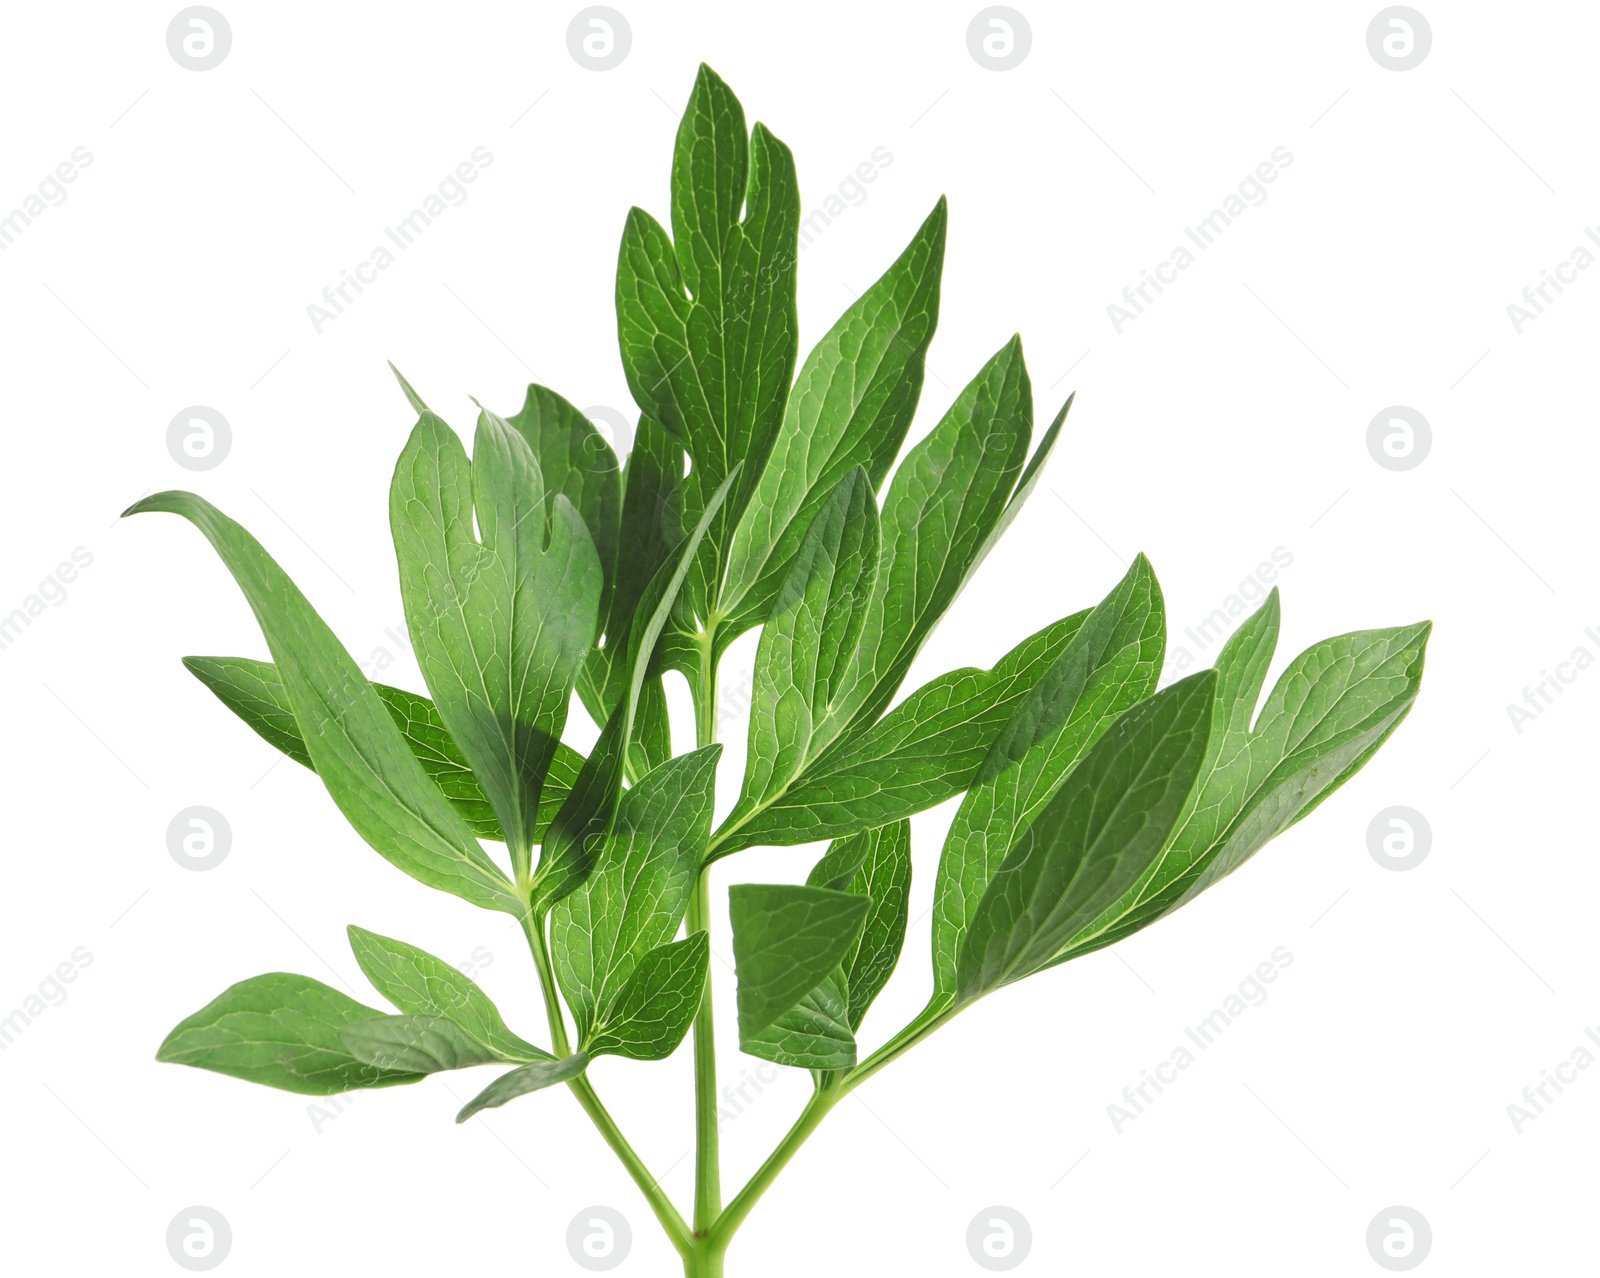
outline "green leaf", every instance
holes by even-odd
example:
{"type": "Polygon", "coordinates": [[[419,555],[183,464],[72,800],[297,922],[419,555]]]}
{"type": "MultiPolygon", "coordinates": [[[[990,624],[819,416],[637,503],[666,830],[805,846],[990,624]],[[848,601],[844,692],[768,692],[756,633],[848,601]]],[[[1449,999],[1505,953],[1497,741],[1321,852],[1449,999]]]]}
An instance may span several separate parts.
{"type": "Polygon", "coordinates": [[[1211,670],[1185,678],[1126,712],[1104,733],[1009,852],[979,901],[957,959],[957,999],[963,1005],[1045,966],[1078,939],[1106,907],[1146,872],[1180,817],[1203,763],[1211,728],[1216,675],[1211,670]]]}
{"type": "Polygon", "coordinates": [[[498,1062],[508,1059],[486,1048],[449,1019],[441,1016],[398,1015],[356,1022],[341,1031],[341,1041],[356,1059],[375,1068],[426,1074],[498,1062]]]}
{"type": "Polygon", "coordinates": [[[559,1060],[540,1061],[525,1065],[500,1076],[458,1112],[456,1122],[463,1123],[482,1110],[501,1106],[523,1095],[575,1078],[586,1069],[590,1059],[589,1054],[581,1052],[559,1060]]]}
{"type": "Polygon", "coordinates": [[[643,416],[623,472],[623,491],[619,553],[607,573],[610,587],[602,619],[602,643],[587,656],[578,688],[586,708],[596,724],[603,726],[626,694],[629,641],[641,599],[655,575],[672,557],[684,538],[682,500],[685,450],[661,426],[643,416]]]}
{"type": "Polygon", "coordinates": [[[1008,717],[1060,655],[1089,614],[1087,609],[1047,626],[1015,647],[989,671],[966,667],[936,678],[912,694],[869,729],[842,735],[786,792],[742,823],[732,813],[712,839],[711,860],[756,845],[784,846],[844,836],[893,822],[938,804],[966,789],[1008,717]]]}
{"type": "Polygon", "coordinates": [[[763,629],[755,658],[747,761],[741,796],[729,820],[736,822],[781,795],[828,741],[816,741],[815,728],[826,721],[858,642],[876,575],[878,542],[877,508],[866,472],[856,467],[844,477],[817,513],[763,629]]]}
{"type": "Polygon", "coordinates": [[[343,1043],[342,1032],[350,1024],[381,1018],[382,1014],[309,977],[273,972],[235,984],[202,1009],[179,1023],[169,1034],[156,1054],[159,1061],[189,1065],[306,1095],[332,1095],[356,1089],[416,1082],[422,1073],[377,1068],[356,1058],[343,1043]]]}
{"type": "Polygon", "coordinates": [[[530,383],[521,412],[504,420],[527,441],[542,475],[549,515],[554,519],[556,495],[564,496],[582,517],[598,555],[606,585],[600,603],[600,615],[604,618],[618,560],[622,489],[621,469],[611,446],[583,412],[553,390],[530,383]]]}
{"type": "Polygon", "coordinates": [[[207,537],[242,589],[267,640],[312,762],[334,800],[354,828],[381,855],[418,880],[479,905],[520,915],[524,906],[502,872],[489,860],[466,824],[427,776],[375,689],[296,586],[247,531],[196,494],[165,491],[134,504],[124,515],[160,510],[186,517],[207,537]]]}
{"type": "MultiPolygon", "coordinates": [[[[740,1047],[771,1060],[776,1049],[802,1057],[813,1050],[824,1055],[837,1055],[838,1034],[830,1027],[845,1023],[847,1013],[842,989],[818,990],[826,982],[837,980],[837,973],[861,934],[871,904],[865,897],[822,887],[775,884],[739,884],[730,888],[729,903],[736,968],[740,1047]],[[783,1044],[776,1046],[762,1036],[796,1007],[801,1010],[781,1028],[783,1044]],[[808,1036],[815,1034],[818,1039],[807,1047],[808,1036]]],[[[835,1068],[832,1064],[807,1067],[835,1068]]]]}
{"type": "Polygon", "coordinates": [[[679,941],[661,945],[644,954],[617,993],[603,1019],[584,1040],[584,1049],[592,1055],[614,1054],[637,1060],[653,1061],[666,1059],[677,1049],[690,1028],[702,1001],[709,958],[709,936],[700,930],[679,941]]]}
{"type": "Polygon", "coordinates": [[[882,551],[874,600],[837,709],[817,735],[830,738],[849,726],[873,723],[893,698],[922,644],[988,549],[990,535],[1005,511],[1023,466],[1032,427],[1031,389],[1019,338],[1012,338],[964,389],[935,429],[908,453],[891,480],[882,512],[882,551]]]}
{"type": "Polygon", "coordinates": [[[848,1069],[856,1064],[857,1050],[849,1019],[847,994],[840,973],[834,972],[761,1031],[741,1040],[741,1049],[747,1053],[785,1066],[818,1070],[848,1069]]]}
{"type": "Polygon", "coordinates": [[[626,691],[609,718],[565,802],[551,824],[533,884],[531,904],[535,917],[541,917],[555,902],[576,888],[589,872],[615,816],[621,792],[628,751],[626,747],[634,738],[636,712],[652,655],[706,531],[738,476],[736,472],[714,493],[694,532],[685,540],[673,562],[663,564],[640,599],[639,610],[643,622],[630,628],[624,680],[626,691]]]}
{"type": "Polygon", "coordinates": [[[399,371],[392,361],[388,361],[388,365],[395,377],[412,409],[420,415],[431,411],[408,381],[399,371]]]}
{"type": "Polygon", "coordinates": [[[904,942],[909,916],[909,893],[912,869],[910,824],[907,819],[834,842],[809,875],[808,885],[839,890],[867,898],[870,904],[860,935],[842,962],[843,988],[848,1008],[848,1029],[858,1030],[869,1007],[894,971],[904,942]]]}
{"type": "Polygon", "coordinates": [[[1093,611],[1058,658],[1022,699],[992,745],[949,829],[936,880],[932,926],[935,1003],[946,1004],[955,996],[957,955],[979,901],[1008,852],[1087,751],[1116,717],[1154,691],[1162,666],[1165,644],[1165,620],[1160,588],[1147,560],[1141,554],[1121,581],[1093,611]]]}
{"type": "MultiPolygon", "coordinates": [[[[482,790],[429,699],[403,689],[377,683],[372,684],[423,767],[477,837],[503,841],[503,832],[482,790]]],[[[313,767],[283,684],[273,663],[238,657],[190,657],[183,658],[184,666],[263,739],[305,767],[313,767]]],[[[540,794],[535,840],[541,840],[545,829],[565,798],[582,765],[584,757],[563,743],[558,745],[540,794]]]]}
{"type": "Polygon", "coordinates": [[[685,913],[710,831],[716,766],[722,747],[714,745],[668,760],[623,794],[614,822],[586,879],[572,892],[560,900],[552,910],[552,945],[556,977],[576,1022],[579,1041],[585,1041],[596,1022],[609,1019],[608,1007],[646,955],[674,938],[685,913]]]}
{"type": "Polygon", "coordinates": [[[1405,718],[1418,695],[1431,623],[1352,633],[1320,641],[1294,659],[1271,692],[1252,731],[1251,722],[1280,630],[1277,590],[1230,638],[1217,660],[1217,727],[1193,798],[1151,873],[1106,909],[1083,940],[1066,957],[1076,957],[1138,931],[1183,904],[1238,867],[1266,843],[1307,814],[1358,770],[1405,718]]]}
{"type": "Polygon", "coordinates": [[[926,353],[937,323],[947,217],[946,203],[942,197],[899,258],[841,317],[806,358],[790,394],[769,460],[730,541],[727,576],[720,600],[724,631],[733,636],[764,619],[816,512],[841,479],[857,466],[865,469],[874,493],[882,484],[908,430],[922,388],[926,353]]]}
{"type": "Polygon", "coordinates": [[[374,987],[403,1013],[429,1018],[446,1018],[495,1059],[522,1061],[550,1059],[549,1054],[511,1032],[493,1003],[479,986],[453,966],[419,948],[351,925],[347,932],[356,960],[374,987]]]}
{"type": "Polygon", "coordinates": [[[694,624],[713,615],[730,532],[761,472],[781,420],[797,356],[795,269],[798,252],[799,196],[789,149],[759,123],[746,139],[744,114],[731,89],[703,65],[679,128],[672,175],[672,237],[641,208],[630,211],[619,252],[616,294],[619,345],[629,387],[642,410],[681,440],[694,460],[684,491],[687,516],[694,519],[713,490],[742,462],[744,478],[710,531],[687,585],[680,619],[664,646],[664,661],[680,667],[693,659],[694,624]]]}
{"type": "Polygon", "coordinates": [[[430,412],[421,415],[396,467],[390,498],[390,516],[408,625],[417,659],[441,718],[484,789],[504,831],[518,882],[529,874],[540,787],[559,739],[580,665],[596,637],[602,578],[599,559],[582,517],[563,496],[555,496],[547,525],[544,481],[528,443],[504,421],[487,411],[480,414],[471,463],[454,431],[430,412]]]}

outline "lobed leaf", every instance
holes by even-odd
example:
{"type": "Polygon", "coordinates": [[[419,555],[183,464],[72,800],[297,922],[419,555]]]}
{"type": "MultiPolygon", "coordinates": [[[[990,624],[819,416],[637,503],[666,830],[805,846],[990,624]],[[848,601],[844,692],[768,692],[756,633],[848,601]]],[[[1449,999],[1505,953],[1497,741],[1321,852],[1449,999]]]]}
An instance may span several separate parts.
{"type": "Polygon", "coordinates": [[[902,950],[909,918],[909,894],[912,870],[910,822],[904,820],[834,842],[808,876],[808,885],[833,889],[868,898],[869,904],[861,932],[841,962],[842,988],[848,1011],[848,1030],[858,1031],[868,1009],[891,976],[902,950]]]}

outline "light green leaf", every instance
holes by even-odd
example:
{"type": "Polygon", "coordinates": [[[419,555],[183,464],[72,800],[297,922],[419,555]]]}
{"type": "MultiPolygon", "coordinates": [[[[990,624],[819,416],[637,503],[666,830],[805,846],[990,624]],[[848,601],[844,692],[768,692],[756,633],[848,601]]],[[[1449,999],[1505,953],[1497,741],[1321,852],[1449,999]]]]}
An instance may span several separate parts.
{"type": "Polygon", "coordinates": [[[841,317],[807,357],[790,393],[770,457],[730,541],[727,576],[719,603],[723,632],[733,636],[764,619],[817,509],[843,476],[856,466],[864,467],[875,492],[882,484],[904,440],[923,386],[925,356],[937,323],[947,217],[942,197],[899,258],[841,317]]]}
{"type": "Polygon", "coordinates": [[[775,601],[760,638],[754,666],[747,761],[742,793],[729,820],[736,823],[783,793],[827,742],[815,742],[815,728],[826,720],[857,645],[876,575],[878,542],[877,509],[867,474],[858,467],[849,472],[819,509],[775,601]]]}
{"type": "MultiPolygon", "coordinates": [[[[482,790],[429,698],[376,682],[373,686],[423,767],[477,837],[503,841],[503,832],[482,790]]],[[[263,739],[305,767],[313,768],[282,681],[273,663],[238,657],[190,657],[183,658],[184,666],[263,739]]],[[[535,838],[537,842],[564,800],[583,763],[583,756],[562,742],[558,747],[541,789],[535,838]]]]}
{"type": "MultiPolygon", "coordinates": [[[[760,1042],[762,1034],[835,975],[861,933],[870,906],[866,897],[820,887],[777,884],[738,884],[730,889],[729,902],[738,989],[738,1013],[741,1047],[760,1042]]],[[[846,1020],[842,991],[835,991],[839,1022],[846,1020]]],[[[819,1011],[831,1008],[831,1002],[819,994],[819,1011]]]]}
{"type": "Polygon", "coordinates": [[[417,660],[440,715],[499,817],[519,883],[529,876],[540,785],[554,755],[580,665],[596,636],[602,579],[598,556],[582,518],[563,496],[555,497],[547,524],[543,478],[523,436],[490,412],[479,417],[472,463],[454,432],[431,412],[421,415],[396,467],[390,498],[391,523],[407,620],[417,660]]]}
{"type": "Polygon", "coordinates": [[[162,1043],[156,1059],[201,1068],[293,1092],[310,1095],[332,1095],[356,1089],[416,1082],[422,1073],[377,1068],[356,1058],[345,1045],[340,1034],[350,1024],[381,1018],[382,1014],[309,977],[273,972],[235,984],[202,1009],[180,1022],[162,1043]]]}
{"type": "Polygon", "coordinates": [[[583,1043],[589,1055],[614,1054],[637,1060],[653,1061],[666,1059],[677,1049],[690,1028],[701,1003],[709,959],[709,936],[700,930],[679,941],[661,945],[644,954],[611,1003],[601,1023],[596,1024],[583,1043]]]}
{"type": "Polygon", "coordinates": [[[1321,641],[1295,658],[1271,692],[1252,731],[1251,722],[1279,634],[1279,602],[1275,589],[1265,604],[1232,635],[1218,658],[1217,725],[1198,787],[1166,848],[1148,876],[1110,906],[1066,957],[1076,957],[1138,931],[1183,904],[1239,866],[1266,843],[1307,814],[1358,770],[1405,718],[1418,695],[1431,623],[1352,633],[1321,641]]]}
{"type": "Polygon", "coordinates": [[[575,890],[560,900],[552,910],[552,944],[556,978],[574,1016],[580,1042],[585,1040],[645,955],[672,940],[682,923],[710,831],[716,766],[722,747],[714,745],[668,760],[623,794],[612,826],[587,877],[575,890]]]}
{"type": "Polygon", "coordinates": [[[1045,966],[1083,934],[1104,908],[1141,877],[1158,854],[1180,816],[1203,763],[1211,727],[1216,674],[1208,671],[1186,678],[1127,711],[1102,735],[1002,862],[977,905],[957,958],[957,1001],[963,1005],[1045,966]]]}
{"type": "Polygon", "coordinates": [[[591,1059],[588,1054],[582,1052],[559,1060],[540,1061],[525,1065],[500,1076],[457,1113],[456,1123],[463,1123],[482,1110],[501,1106],[523,1095],[572,1079],[583,1073],[591,1059]]]}
{"type": "Polygon", "coordinates": [[[860,935],[841,963],[843,989],[848,1008],[848,1029],[858,1030],[869,1007],[894,971],[904,942],[909,916],[909,892],[912,872],[910,823],[907,819],[834,842],[809,875],[808,885],[839,890],[867,898],[870,904],[860,935]]]}
{"type": "Polygon", "coordinates": [[[1124,578],[1093,611],[1058,658],[1022,699],[991,747],[949,829],[936,880],[932,931],[935,1002],[945,1006],[955,996],[957,955],[979,901],[1006,855],[1087,751],[1116,717],[1153,692],[1161,670],[1165,645],[1165,620],[1160,588],[1147,560],[1140,554],[1124,578]]]}
{"type": "Polygon", "coordinates": [[[630,628],[624,680],[625,692],[606,723],[567,800],[551,823],[532,889],[532,910],[540,918],[555,902],[577,887],[589,872],[615,816],[622,789],[628,744],[633,741],[637,707],[654,650],[706,531],[737,478],[737,469],[714,494],[693,533],[684,541],[674,561],[662,565],[639,601],[640,621],[630,628]]]}
{"type": "Polygon", "coordinates": [[[523,906],[511,884],[484,853],[467,825],[429,779],[373,686],[291,580],[248,532],[199,496],[182,492],[166,492],[143,499],[124,514],[163,511],[185,517],[207,537],[242,589],[268,642],[314,767],[350,824],[381,855],[420,881],[486,908],[521,914],[523,906]]]}
{"type": "Polygon", "coordinates": [[[756,845],[784,846],[839,837],[892,822],[938,804],[966,789],[1006,720],[1037,681],[1060,656],[1089,613],[1087,609],[1044,628],[1016,646],[989,671],[965,668],[940,676],[915,692],[868,729],[843,735],[781,795],[743,822],[732,813],[713,837],[711,859],[756,845]]]}
{"type": "Polygon", "coordinates": [[[375,1068],[427,1074],[498,1062],[509,1059],[487,1049],[449,1019],[440,1016],[400,1015],[355,1022],[341,1031],[341,1041],[356,1059],[375,1068]]]}
{"type": "Polygon", "coordinates": [[[479,986],[453,966],[416,947],[351,925],[347,930],[353,953],[373,986],[403,1013],[449,1020],[495,1058],[516,1061],[548,1060],[550,1055],[510,1031],[494,1004],[479,986]]]}

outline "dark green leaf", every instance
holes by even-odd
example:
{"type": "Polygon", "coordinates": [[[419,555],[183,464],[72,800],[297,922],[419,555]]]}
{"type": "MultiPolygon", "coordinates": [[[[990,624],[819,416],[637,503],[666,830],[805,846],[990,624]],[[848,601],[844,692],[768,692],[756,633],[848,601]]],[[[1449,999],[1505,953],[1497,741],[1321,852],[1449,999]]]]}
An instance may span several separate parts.
{"type": "Polygon", "coordinates": [[[417,659],[441,717],[489,798],[501,825],[519,883],[529,875],[540,786],[556,749],[580,665],[597,635],[602,575],[597,553],[581,516],[562,495],[554,498],[547,522],[544,481],[532,451],[520,434],[492,413],[482,412],[479,420],[471,463],[454,431],[432,413],[422,414],[397,464],[390,499],[391,522],[407,621],[417,659]]]}
{"type": "Polygon", "coordinates": [[[606,583],[600,605],[600,617],[605,616],[618,556],[622,490],[621,472],[615,452],[594,425],[579,409],[553,390],[530,383],[521,412],[505,419],[528,442],[542,475],[548,511],[553,519],[555,496],[565,496],[582,517],[599,557],[606,583]]]}
{"type": "Polygon", "coordinates": [[[1182,680],[1124,713],[1092,747],[1006,857],[980,899],[957,958],[957,998],[962,1005],[1045,966],[1078,939],[1104,909],[1147,871],[1180,817],[1203,763],[1211,727],[1216,675],[1210,670],[1182,680]]]}
{"type": "Polygon", "coordinates": [[[589,1055],[614,1054],[638,1060],[664,1060],[676,1050],[687,1033],[700,1006],[706,980],[709,957],[709,934],[701,930],[680,941],[660,945],[643,955],[615,997],[603,1019],[584,1040],[589,1055]]]}
{"type": "Polygon", "coordinates": [[[461,1124],[483,1109],[499,1107],[521,1096],[571,1079],[583,1073],[591,1059],[587,1053],[580,1053],[558,1060],[540,1061],[522,1066],[499,1077],[459,1111],[455,1121],[461,1124]]]}
{"type": "Polygon", "coordinates": [[[727,578],[720,601],[724,630],[734,635],[762,621],[818,508],[840,479],[856,466],[864,467],[874,492],[881,486],[904,440],[922,388],[926,352],[936,327],[946,230],[946,204],[942,197],[899,258],[841,317],[805,360],[790,394],[771,455],[730,542],[727,578]]]}
{"type": "Polygon", "coordinates": [[[484,907],[520,914],[524,908],[512,886],[484,853],[469,828],[428,777],[372,685],[291,580],[249,533],[198,495],[168,491],[143,499],[124,514],[163,511],[186,517],[207,537],[242,589],[267,640],[315,769],[352,826],[381,855],[420,881],[484,907]]]}
{"type": "Polygon", "coordinates": [[[835,971],[759,1033],[741,1039],[741,1049],[747,1053],[785,1066],[818,1070],[847,1069],[855,1065],[857,1057],[856,1045],[849,1021],[847,1000],[842,977],[835,971]]]}
{"type": "Polygon", "coordinates": [[[495,1058],[516,1061],[548,1059],[548,1054],[511,1032],[493,1003],[479,986],[453,966],[416,947],[351,925],[348,930],[351,946],[359,965],[377,990],[403,1013],[449,1020],[495,1058]]]}
{"type": "Polygon", "coordinates": [[[940,676],[912,694],[869,729],[840,737],[784,794],[742,824],[727,820],[712,839],[712,859],[755,845],[784,846],[843,836],[889,823],[938,804],[967,788],[1000,730],[1025,695],[1060,656],[1090,612],[1086,610],[1056,622],[1029,637],[987,671],[965,668],[940,676]]]}
{"type": "Polygon", "coordinates": [[[1066,958],[1097,949],[1154,922],[1237,868],[1267,842],[1309,812],[1356,772],[1404,719],[1419,692],[1430,623],[1352,633],[1319,642],[1295,658],[1274,687],[1251,731],[1251,722],[1279,634],[1279,604],[1276,590],[1228,641],[1218,659],[1217,727],[1193,798],[1152,872],[1108,908],[1066,958]]]}
{"type": "Polygon", "coordinates": [[[912,869],[910,824],[907,819],[834,842],[809,875],[808,885],[840,890],[868,898],[870,904],[861,933],[841,964],[850,1031],[858,1030],[871,1004],[891,976],[903,946],[909,915],[909,893],[912,869]]]}
{"type": "Polygon", "coordinates": [[[877,510],[867,473],[858,467],[849,472],[818,511],[762,631],[754,666],[748,751],[742,794],[729,820],[736,823],[782,794],[828,741],[815,738],[816,727],[827,721],[846,669],[854,655],[876,575],[878,542],[877,510]]]}
{"type": "Polygon", "coordinates": [[[157,1060],[188,1065],[303,1094],[324,1095],[418,1081],[422,1073],[376,1068],[357,1059],[343,1043],[341,1032],[351,1024],[380,1018],[384,1015],[309,977],[274,972],[239,982],[174,1028],[158,1050],[157,1060]]]}
{"type": "Polygon", "coordinates": [[[646,954],[671,941],[682,922],[710,831],[716,766],[722,747],[714,745],[668,760],[623,794],[611,829],[586,879],[555,906],[552,915],[553,956],[557,979],[575,1020],[580,1041],[586,1040],[596,1021],[610,1018],[607,1009],[646,954]]]}
{"type": "Polygon", "coordinates": [[[1147,560],[1141,554],[1121,581],[1094,610],[1059,657],[1023,698],[991,747],[949,829],[936,880],[932,931],[935,1001],[945,1005],[955,996],[957,955],[980,898],[1013,845],[1112,720],[1153,692],[1162,666],[1165,643],[1165,618],[1159,586],[1147,560]]]}
{"type": "MultiPolygon", "coordinates": [[[[504,841],[500,825],[478,783],[429,698],[376,682],[373,686],[425,770],[479,838],[504,841]]],[[[273,663],[238,657],[190,657],[183,658],[184,666],[263,739],[308,769],[313,766],[281,680],[273,663]]],[[[542,840],[543,832],[565,798],[582,765],[583,757],[566,744],[559,744],[540,793],[536,840],[542,840]]]]}
{"type": "Polygon", "coordinates": [[[633,740],[636,712],[653,652],[704,535],[728,491],[738,478],[734,473],[717,490],[693,533],[685,540],[673,562],[663,563],[638,603],[642,623],[630,627],[623,694],[586,761],[566,802],[551,823],[533,885],[532,906],[536,918],[586,878],[615,816],[621,793],[629,743],[633,740]]]}
{"type": "Polygon", "coordinates": [[[872,724],[892,700],[922,644],[988,549],[989,537],[1006,508],[1024,462],[1032,427],[1031,389],[1019,338],[1012,338],[962,391],[936,428],[910,451],[891,479],[882,514],[882,548],[876,592],[839,707],[818,734],[830,738],[848,726],[872,724]]]}
{"type": "Polygon", "coordinates": [[[729,901],[738,988],[738,1014],[741,1044],[755,1039],[837,972],[860,934],[870,906],[867,898],[821,887],[774,884],[739,884],[730,888],[729,901]]]}

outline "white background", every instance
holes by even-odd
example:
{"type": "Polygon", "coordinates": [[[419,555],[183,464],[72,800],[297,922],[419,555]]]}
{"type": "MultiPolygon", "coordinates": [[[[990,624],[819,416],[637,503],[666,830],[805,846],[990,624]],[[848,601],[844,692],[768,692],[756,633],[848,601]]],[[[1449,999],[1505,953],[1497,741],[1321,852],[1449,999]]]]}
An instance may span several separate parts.
{"type": "MultiPolygon", "coordinates": [[[[1423,1213],[1435,1239],[1424,1274],[1587,1272],[1600,1069],[1590,1069],[1518,1133],[1506,1109],[1600,1023],[1593,945],[1592,720],[1600,673],[1586,672],[1518,733],[1506,710],[1600,625],[1593,580],[1593,363],[1600,271],[1587,271],[1518,335],[1505,308],[1578,246],[1598,215],[1594,6],[1420,4],[1434,33],[1427,60],[1397,74],[1366,49],[1375,3],[1095,6],[1024,3],[1034,44],[1019,68],[997,74],[967,52],[971,3],[625,4],[633,49],[614,71],[580,67],[565,43],[573,5],[219,3],[234,34],[228,59],[202,74],[177,66],[164,41],[176,5],[8,6],[0,68],[0,212],[18,204],[79,145],[93,162],[0,256],[0,356],[8,433],[0,614],[21,605],[78,546],[93,560],[0,656],[7,810],[0,1016],[83,946],[93,961],[0,1055],[4,1254],[13,1273],[178,1274],[164,1241],[169,1220],[192,1203],[222,1212],[235,1238],[222,1272],[578,1273],[564,1236],[581,1207],[611,1204],[634,1224],[627,1274],[670,1274],[677,1264],[635,1191],[566,1093],[543,1093],[456,1127],[453,1112],[491,1073],[363,1095],[330,1122],[299,1097],[153,1061],[165,1030],[234,980],[297,969],[375,1001],[343,942],[350,921],[468,962],[516,1027],[540,1034],[532,972],[514,923],[420,888],[362,846],[311,774],[276,757],[180,667],[183,653],[267,655],[242,599],[205,543],[178,519],[115,520],[144,491],[193,487],[255,530],[362,661],[388,656],[387,679],[414,687],[386,524],[388,475],[412,420],[383,362],[391,358],[464,431],[473,394],[507,412],[537,378],[579,403],[631,408],[616,348],[612,293],[617,238],[631,203],[665,217],[675,118],[703,58],[795,152],[808,213],[881,145],[893,162],[800,256],[801,354],[897,253],[942,191],[952,207],[942,313],[914,438],[1012,331],[1023,333],[1041,419],[1077,388],[1070,429],[1034,499],[923,653],[908,687],[959,664],[988,664],[1021,636],[1102,596],[1141,548],[1162,576],[1174,645],[1282,546],[1283,636],[1276,666],[1326,634],[1433,618],[1424,693],[1395,738],[1343,792],[1204,898],[1134,939],[989,998],[841,1105],[755,1212],[729,1254],[730,1274],[977,1274],[964,1235],[979,1209],[1006,1204],[1032,1223],[1026,1274],[1380,1274],[1364,1240],[1374,1214],[1397,1203],[1423,1213]],[[479,145],[494,161],[450,211],[320,335],[305,310],[479,145]],[[1280,945],[1293,965],[1146,1113],[1116,1132],[1106,1109],[1280,945]],[[1280,145],[1294,161],[1217,243],[1118,335],[1106,309],[1280,145]],[[167,822],[193,803],[225,813],[234,843],[222,866],[195,874],[168,856],[167,822]],[[193,474],[167,455],[167,422],[194,403],[217,408],[234,432],[224,464],[193,474]],[[1392,473],[1367,453],[1368,421],[1395,403],[1425,415],[1434,441],[1423,465],[1392,473]],[[1395,803],[1426,815],[1433,851],[1403,874],[1368,855],[1368,821],[1395,803]]],[[[688,1050],[661,1066],[603,1060],[592,1073],[626,1131],[681,1204],[691,1191],[688,1050]]],[[[724,1182],[731,1193],[783,1132],[810,1084],[789,1070],[726,1126],[724,1182]]],[[[925,916],[862,1035],[871,1048],[920,1007],[929,984],[925,916]]],[[[742,853],[715,880],[800,878],[817,848],[742,853]]],[[[949,805],[917,819],[913,917],[924,914],[949,805]]],[[[739,1081],[730,972],[716,963],[724,1080],[739,1081]]],[[[723,806],[738,778],[744,722],[730,718],[723,806]]],[[[723,668],[733,701],[754,649],[742,642],[723,668]]]]}

